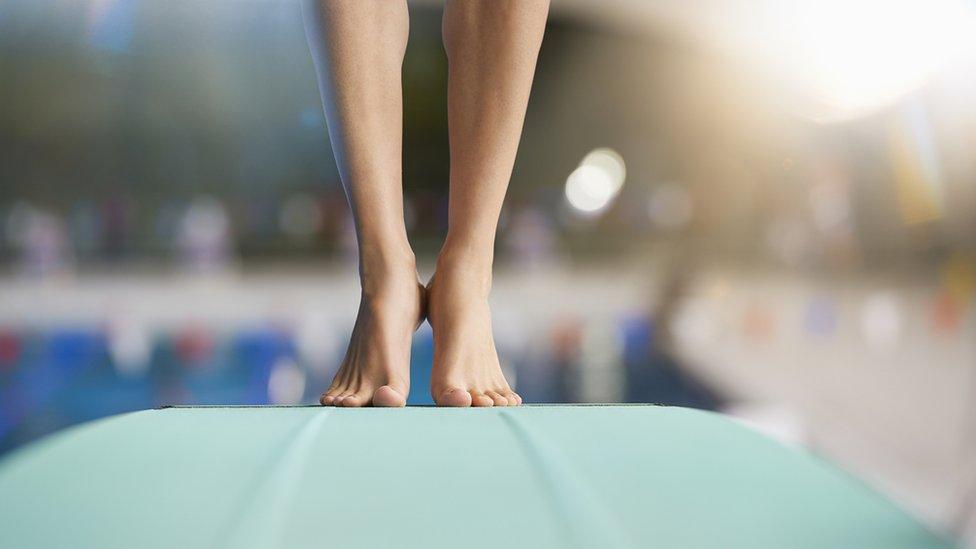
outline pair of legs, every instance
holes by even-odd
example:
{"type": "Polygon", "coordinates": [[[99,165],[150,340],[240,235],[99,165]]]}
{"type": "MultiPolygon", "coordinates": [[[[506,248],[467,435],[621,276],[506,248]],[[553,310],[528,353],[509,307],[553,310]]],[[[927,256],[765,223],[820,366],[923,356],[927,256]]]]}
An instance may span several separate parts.
{"type": "Polygon", "coordinates": [[[341,406],[404,406],[409,388],[409,361],[412,334],[426,317],[433,327],[435,351],[430,392],[438,406],[502,406],[522,403],[503,376],[493,341],[488,300],[497,223],[512,170],[548,10],[548,0],[447,0],[443,20],[443,39],[449,63],[448,112],[451,157],[449,231],[437,260],[435,275],[425,287],[418,279],[414,257],[404,226],[401,170],[402,136],[401,66],[408,38],[408,15],[405,0],[307,0],[303,8],[337,166],[352,209],[359,248],[359,266],[362,288],[361,304],[346,355],[330,388],[321,397],[322,404],[341,406]]]}

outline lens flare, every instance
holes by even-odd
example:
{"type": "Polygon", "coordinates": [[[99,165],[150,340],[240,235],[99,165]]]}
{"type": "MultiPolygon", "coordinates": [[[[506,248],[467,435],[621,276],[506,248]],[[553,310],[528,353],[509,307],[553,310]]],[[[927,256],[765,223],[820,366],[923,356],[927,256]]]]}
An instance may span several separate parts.
{"type": "Polygon", "coordinates": [[[799,114],[819,122],[838,122],[864,116],[890,105],[924,85],[934,77],[958,65],[976,50],[976,33],[972,32],[976,18],[976,9],[964,0],[819,0],[777,0],[756,2],[746,18],[722,18],[705,27],[702,36],[726,51],[735,51],[759,68],[779,77],[793,93],[799,114]]]}

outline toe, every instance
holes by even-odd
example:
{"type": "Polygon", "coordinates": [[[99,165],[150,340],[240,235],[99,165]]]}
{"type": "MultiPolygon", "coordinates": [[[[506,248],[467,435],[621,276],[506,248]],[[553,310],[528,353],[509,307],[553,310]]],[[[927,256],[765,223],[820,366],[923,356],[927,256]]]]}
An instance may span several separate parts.
{"type": "Polygon", "coordinates": [[[508,392],[504,394],[510,406],[517,406],[522,403],[522,399],[517,393],[513,392],[508,392]]]}
{"type": "Polygon", "coordinates": [[[438,397],[435,397],[435,401],[438,406],[457,407],[468,407],[472,405],[472,397],[470,393],[458,388],[450,388],[441,392],[438,397]]]}
{"type": "Polygon", "coordinates": [[[334,405],[336,399],[343,391],[341,388],[332,386],[320,396],[319,402],[324,405],[329,406],[334,405]]]}
{"type": "Polygon", "coordinates": [[[334,398],[333,405],[336,406],[342,406],[345,399],[353,393],[347,392],[343,392],[334,398]]]}
{"type": "Polygon", "coordinates": [[[494,391],[485,391],[485,395],[492,399],[494,406],[508,406],[508,399],[498,392],[494,391]]]}
{"type": "Polygon", "coordinates": [[[367,404],[367,401],[363,394],[356,393],[345,396],[342,400],[342,407],[361,407],[367,404]]]}
{"type": "Polygon", "coordinates": [[[402,394],[388,385],[384,385],[375,391],[372,398],[372,405],[378,407],[401,407],[405,405],[406,399],[403,394],[402,394]]]}
{"type": "Polygon", "coordinates": [[[491,407],[494,405],[494,401],[488,396],[482,393],[472,390],[471,392],[472,406],[479,407],[491,407]]]}

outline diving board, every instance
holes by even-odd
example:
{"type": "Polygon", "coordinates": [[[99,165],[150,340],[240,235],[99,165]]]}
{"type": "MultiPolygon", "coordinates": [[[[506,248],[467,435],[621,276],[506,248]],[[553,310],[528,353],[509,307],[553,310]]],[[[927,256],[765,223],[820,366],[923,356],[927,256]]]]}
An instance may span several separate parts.
{"type": "Polygon", "coordinates": [[[380,547],[465,548],[808,547],[907,548],[951,545],[857,480],[803,451],[788,448],[717,414],[681,408],[650,406],[524,406],[516,408],[460,409],[352,409],[313,407],[209,407],[150,410],[113,417],[67,430],[17,452],[0,462],[0,547],[184,548],[189,547],[380,547]]]}

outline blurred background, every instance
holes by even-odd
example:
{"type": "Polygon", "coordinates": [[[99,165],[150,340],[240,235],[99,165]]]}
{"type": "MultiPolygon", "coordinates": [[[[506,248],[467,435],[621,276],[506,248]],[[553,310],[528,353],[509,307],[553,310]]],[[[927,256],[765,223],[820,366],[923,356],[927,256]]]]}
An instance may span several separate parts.
{"type": "MultiPolygon", "coordinates": [[[[528,402],[644,402],[718,410],[790,444],[808,448],[862,479],[941,532],[976,541],[976,105],[976,4],[969,1],[554,0],[500,232],[493,299],[496,339],[507,374],[528,402]]],[[[71,424],[125,411],[175,404],[294,404],[315,402],[340,361],[359,301],[354,235],[329,143],[297,0],[0,0],[0,453],[71,424]]],[[[404,215],[425,277],[446,231],[447,193],[446,61],[440,40],[440,3],[412,1],[410,43],[404,66],[404,215]]],[[[426,326],[415,336],[410,403],[426,404],[433,341],[426,326]]]]}

